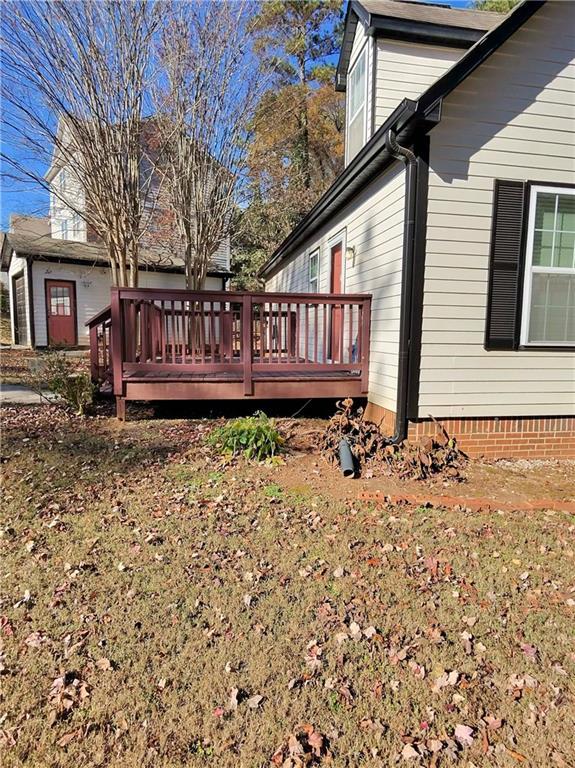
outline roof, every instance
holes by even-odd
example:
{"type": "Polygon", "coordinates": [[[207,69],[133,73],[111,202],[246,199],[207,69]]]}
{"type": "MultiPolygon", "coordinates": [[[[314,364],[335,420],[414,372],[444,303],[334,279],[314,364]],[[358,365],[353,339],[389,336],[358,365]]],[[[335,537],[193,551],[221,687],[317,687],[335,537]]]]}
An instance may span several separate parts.
{"type": "Polygon", "coordinates": [[[358,0],[358,4],[372,16],[386,16],[410,20],[425,23],[430,23],[476,30],[485,32],[497,25],[502,20],[502,14],[471,9],[453,8],[447,4],[433,4],[408,0],[358,0]]]}
{"type": "Polygon", "coordinates": [[[546,0],[523,0],[508,14],[501,18],[500,24],[489,31],[415,101],[404,99],[338,177],[311,210],[280,245],[260,271],[261,276],[266,277],[284,260],[290,256],[295,248],[321,227],[333,215],[365,188],[366,184],[393,161],[385,149],[385,138],[388,131],[393,130],[400,144],[407,145],[413,144],[417,136],[427,132],[440,121],[441,106],[442,100],[483,62],[544,4],[546,0]]]}
{"type": "Polygon", "coordinates": [[[445,3],[440,5],[406,0],[350,0],[347,8],[343,39],[336,74],[336,90],[344,91],[346,87],[346,80],[356,28],[359,20],[363,24],[368,35],[383,36],[387,38],[449,47],[468,48],[480,39],[484,33],[496,27],[503,18],[502,14],[469,9],[453,8],[445,3]]]}
{"type": "MultiPolygon", "coordinates": [[[[94,266],[109,265],[109,261],[106,248],[99,244],[58,239],[47,236],[39,236],[27,234],[1,233],[0,256],[2,269],[8,269],[13,251],[20,256],[29,256],[38,260],[57,261],[63,263],[83,263],[94,266]]],[[[169,255],[164,252],[147,249],[141,249],[139,255],[140,268],[155,271],[184,272],[184,259],[176,255],[169,255]]],[[[214,267],[207,272],[211,276],[230,276],[231,272],[214,267]]]]}

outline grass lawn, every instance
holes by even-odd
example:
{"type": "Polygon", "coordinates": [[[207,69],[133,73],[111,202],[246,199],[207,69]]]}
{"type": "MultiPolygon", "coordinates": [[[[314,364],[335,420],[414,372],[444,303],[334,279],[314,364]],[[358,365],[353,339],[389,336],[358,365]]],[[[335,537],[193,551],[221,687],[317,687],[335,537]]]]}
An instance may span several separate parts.
{"type": "Polygon", "coordinates": [[[491,514],[359,503],[353,483],[345,496],[339,474],[312,455],[289,456],[282,466],[223,465],[204,444],[210,421],[141,421],[121,425],[106,417],[78,420],[46,407],[4,410],[0,588],[0,685],[0,746],[3,766],[106,766],[170,768],[177,766],[389,766],[393,765],[575,767],[575,520],[572,514],[547,512],[491,514]]]}

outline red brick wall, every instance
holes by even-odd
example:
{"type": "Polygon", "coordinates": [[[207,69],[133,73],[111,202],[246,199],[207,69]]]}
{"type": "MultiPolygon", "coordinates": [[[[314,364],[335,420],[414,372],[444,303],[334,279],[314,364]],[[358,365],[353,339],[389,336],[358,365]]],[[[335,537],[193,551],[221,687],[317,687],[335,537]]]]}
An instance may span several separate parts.
{"type": "MultiPolygon", "coordinates": [[[[463,451],[474,457],[483,456],[487,458],[575,458],[575,417],[483,418],[438,419],[449,434],[456,437],[463,451]]],[[[365,417],[378,424],[384,433],[390,434],[394,431],[395,413],[369,402],[365,417]]],[[[426,435],[433,435],[438,428],[432,420],[423,420],[416,422],[410,422],[408,437],[409,441],[416,441],[426,435]]]]}

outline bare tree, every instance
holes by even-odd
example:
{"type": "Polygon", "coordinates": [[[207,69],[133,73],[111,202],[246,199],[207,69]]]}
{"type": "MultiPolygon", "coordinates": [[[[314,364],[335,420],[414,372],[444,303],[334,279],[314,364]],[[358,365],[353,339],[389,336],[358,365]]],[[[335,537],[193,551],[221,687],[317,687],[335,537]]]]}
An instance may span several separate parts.
{"type": "Polygon", "coordinates": [[[52,190],[64,205],[76,212],[105,244],[109,256],[113,283],[120,285],[137,285],[139,243],[146,226],[150,206],[146,199],[152,182],[154,161],[146,156],[146,131],[150,129],[148,95],[153,69],[154,36],[157,32],[162,15],[155,0],[51,0],[24,0],[18,3],[4,4],[1,49],[3,71],[4,123],[4,147],[12,147],[2,153],[7,176],[16,181],[30,180],[46,188],[51,186],[44,173],[47,166],[65,167],[82,193],[79,198],[56,188],[52,190]]]}
{"type": "Polygon", "coordinates": [[[185,258],[187,287],[194,290],[201,289],[211,262],[222,241],[229,235],[234,212],[246,188],[246,156],[249,121],[265,85],[251,48],[249,25],[255,6],[250,0],[228,0],[224,2],[198,3],[174,3],[170,5],[170,20],[163,30],[159,55],[163,74],[156,92],[156,111],[163,134],[162,143],[166,150],[161,166],[164,177],[165,190],[181,240],[185,258]]]}

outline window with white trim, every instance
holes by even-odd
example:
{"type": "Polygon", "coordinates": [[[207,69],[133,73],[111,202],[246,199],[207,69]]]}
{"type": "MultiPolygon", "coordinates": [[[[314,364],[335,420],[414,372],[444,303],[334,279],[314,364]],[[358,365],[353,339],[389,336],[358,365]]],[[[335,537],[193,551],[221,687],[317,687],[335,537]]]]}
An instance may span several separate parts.
{"type": "Polygon", "coordinates": [[[315,293],[319,292],[319,248],[309,254],[309,289],[311,293],[315,293]]]}
{"type": "Polygon", "coordinates": [[[367,77],[367,46],[364,49],[357,59],[349,73],[347,80],[348,118],[346,142],[346,150],[348,163],[365,144],[366,124],[366,111],[367,93],[366,89],[367,77]]]}
{"type": "Polygon", "coordinates": [[[521,340],[524,345],[575,345],[575,188],[531,186],[527,237],[523,311],[521,340]]]}

